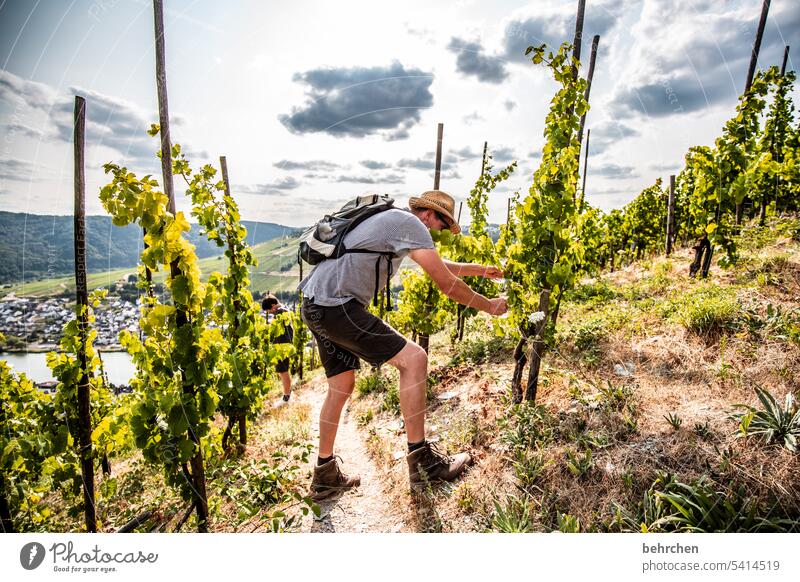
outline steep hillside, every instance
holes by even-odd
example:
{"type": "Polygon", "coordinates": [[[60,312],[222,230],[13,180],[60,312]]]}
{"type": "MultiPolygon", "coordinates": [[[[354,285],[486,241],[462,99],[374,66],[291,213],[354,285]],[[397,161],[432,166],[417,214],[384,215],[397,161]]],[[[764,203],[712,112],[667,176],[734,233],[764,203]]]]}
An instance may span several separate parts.
{"type": "MultiPolygon", "coordinates": [[[[0,265],[0,284],[23,282],[30,282],[72,274],[74,269],[73,232],[73,217],[0,212],[0,255],[6,258],[0,265]]],[[[95,273],[136,266],[142,243],[141,232],[135,226],[119,227],[113,226],[109,216],[88,216],[86,225],[87,237],[87,266],[89,271],[95,273]]],[[[297,231],[296,229],[272,223],[241,221],[248,231],[248,240],[253,246],[297,231]]],[[[197,248],[197,254],[201,258],[220,255],[220,248],[199,235],[199,229],[195,226],[189,234],[189,239],[197,248]]]]}

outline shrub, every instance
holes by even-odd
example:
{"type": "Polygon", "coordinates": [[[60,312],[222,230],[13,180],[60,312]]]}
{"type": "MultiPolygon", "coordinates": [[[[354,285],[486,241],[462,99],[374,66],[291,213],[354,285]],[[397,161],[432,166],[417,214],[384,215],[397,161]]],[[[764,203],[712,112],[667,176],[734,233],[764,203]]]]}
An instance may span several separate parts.
{"type": "Polygon", "coordinates": [[[381,410],[391,412],[395,414],[400,414],[400,404],[398,387],[397,383],[392,382],[388,386],[384,394],[382,403],[381,404],[381,410]]]}
{"type": "Polygon", "coordinates": [[[557,422],[544,406],[525,402],[520,404],[513,405],[510,409],[507,417],[500,419],[499,423],[501,442],[507,446],[514,455],[519,451],[534,448],[540,448],[550,443],[555,439],[557,422]]]}
{"type": "Polygon", "coordinates": [[[504,504],[500,504],[496,499],[494,503],[495,509],[491,524],[492,530],[503,533],[526,533],[534,531],[532,520],[530,500],[526,496],[520,497],[510,496],[505,499],[504,504]]]}
{"type": "Polygon", "coordinates": [[[581,529],[581,525],[579,519],[569,514],[558,513],[556,525],[559,531],[563,533],[580,533],[581,529]]]}
{"type": "Polygon", "coordinates": [[[793,520],[775,516],[765,517],[760,515],[760,508],[755,500],[747,496],[743,488],[723,487],[703,477],[690,483],[682,483],[669,473],[658,476],[643,496],[642,502],[631,512],[616,504],[612,528],[624,531],[655,532],[770,532],[792,531],[795,526],[793,520]]]}
{"type": "Polygon", "coordinates": [[[566,299],[578,303],[582,302],[603,303],[614,299],[618,297],[619,293],[615,290],[604,280],[598,280],[579,285],[572,289],[567,291],[566,299]]]}
{"type": "MultiPolygon", "coordinates": [[[[299,502],[302,515],[307,515],[310,511],[319,516],[319,507],[301,493],[301,485],[302,475],[312,449],[311,445],[293,444],[294,451],[291,455],[281,452],[272,453],[271,459],[254,460],[247,464],[232,468],[232,473],[228,476],[235,484],[223,487],[222,493],[236,503],[239,510],[238,519],[243,522],[271,507],[278,507],[299,502]]],[[[287,516],[279,510],[272,513],[269,527],[274,531],[283,531],[296,525],[296,518],[287,516]]]]}
{"type": "Polygon", "coordinates": [[[671,412],[667,415],[664,415],[664,417],[670,425],[675,431],[679,430],[680,426],[681,426],[683,421],[681,417],[675,413],[671,412]]]}
{"type": "Polygon", "coordinates": [[[390,379],[378,370],[367,375],[363,375],[356,380],[355,389],[356,393],[360,396],[364,396],[375,393],[381,393],[386,392],[392,383],[390,379]]]}
{"type": "Polygon", "coordinates": [[[600,386],[596,398],[602,408],[606,410],[615,411],[620,411],[627,409],[633,414],[636,410],[634,399],[634,394],[632,389],[628,384],[614,385],[608,380],[605,386],[600,386]]]}
{"type": "Polygon", "coordinates": [[[518,483],[518,487],[525,492],[530,492],[533,487],[542,475],[545,469],[551,462],[544,460],[542,453],[518,450],[515,455],[512,464],[518,483]]]}
{"type": "Polygon", "coordinates": [[[512,338],[508,336],[492,336],[487,338],[467,338],[457,346],[456,353],[449,364],[451,366],[461,363],[483,364],[504,359],[514,350],[515,346],[512,338]]]}
{"type": "Polygon", "coordinates": [[[583,454],[579,454],[570,450],[567,451],[567,468],[575,477],[582,478],[588,474],[592,467],[592,454],[591,449],[586,449],[583,454]]]}
{"type": "Polygon", "coordinates": [[[772,339],[777,339],[800,345],[800,310],[794,309],[784,309],[780,306],[769,303],[766,307],[763,316],[755,306],[748,306],[742,314],[742,318],[751,333],[759,333],[772,339]]]}
{"type": "Polygon", "coordinates": [[[787,393],[784,404],[782,408],[771,393],[757,386],[754,390],[763,406],[762,410],[743,404],[737,404],[736,407],[743,409],[743,412],[734,414],[734,418],[739,421],[739,437],[762,436],[766,443],[778,442],[793,452],[798,452],[797,441],[800,436],[800,410],[792,394],[787,393]]]}

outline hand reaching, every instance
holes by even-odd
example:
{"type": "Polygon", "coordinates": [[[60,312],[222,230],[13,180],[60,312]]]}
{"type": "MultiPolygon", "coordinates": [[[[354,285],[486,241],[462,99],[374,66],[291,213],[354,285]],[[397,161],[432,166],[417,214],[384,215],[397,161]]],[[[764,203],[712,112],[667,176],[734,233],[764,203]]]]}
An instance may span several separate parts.
{"type": "Polygon", "coordinates": [[[493,266],[485,266],[484,269],[483,277],[486,278],[500,279],[504,277],[504,273],[499,267],[493,266]]]}
{"type": "Polygon", "coordinates": [[[500,316],[506,313],[508,309],[507,300],[504,298],[501,297],[497,298],[489,299],[489,306],[486,312],[494,316],[500,316]]]}

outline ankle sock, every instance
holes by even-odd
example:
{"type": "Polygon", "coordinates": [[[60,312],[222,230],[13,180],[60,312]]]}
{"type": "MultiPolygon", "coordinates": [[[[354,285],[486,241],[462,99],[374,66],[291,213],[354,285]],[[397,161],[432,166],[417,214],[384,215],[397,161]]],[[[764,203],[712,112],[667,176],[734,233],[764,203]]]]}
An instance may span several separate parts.
{"type": "Polygon", "coordinates": [[[290,399],[290,395],[283,394],[283,400],[284,402],[288,402],[290,399]]]}
{"type": "Polygon", "coordinates": [[[408,452],[410,453],[421,448],[426,444],[426,440],[424,438],[423,440],[416,443],[408,443],[408,452]]]}
{"type": "Polygon", "coordinates": [[[317,465],[320,466],[330,461],[334,458],[332,454],[331,456],[325,457],[324,458],[319,456],[318,457],[317,461],[317,465]]]}

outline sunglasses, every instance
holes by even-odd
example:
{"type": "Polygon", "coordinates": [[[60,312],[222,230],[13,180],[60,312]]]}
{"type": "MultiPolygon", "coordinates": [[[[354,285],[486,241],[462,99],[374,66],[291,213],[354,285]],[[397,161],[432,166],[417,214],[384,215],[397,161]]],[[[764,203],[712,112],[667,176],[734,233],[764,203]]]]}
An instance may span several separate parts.
{"type": "Polygon", "coordinates": [[[445,226],[449,227],[449,222],[447,218],[443,215],[440,213],[436,211],[434,211],[434,213],[441,223],[442,222],[445,226]]]}

